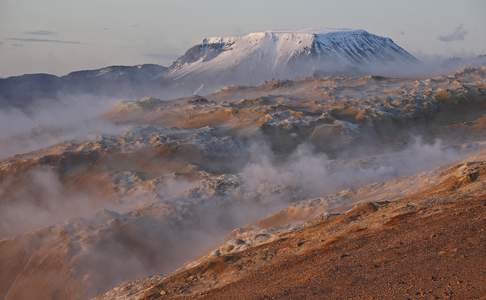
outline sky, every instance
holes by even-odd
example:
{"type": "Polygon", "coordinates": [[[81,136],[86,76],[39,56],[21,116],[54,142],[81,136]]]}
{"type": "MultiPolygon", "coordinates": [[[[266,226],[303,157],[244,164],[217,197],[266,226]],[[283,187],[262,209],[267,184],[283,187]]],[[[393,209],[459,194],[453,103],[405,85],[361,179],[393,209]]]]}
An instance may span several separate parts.
{"type": "Polygon", "coordinates": [[[48,73],[63,75],[74,70],[98,68],[109,65],[133,65],[145,63],[168,65],[178,56],[207,36],[238,35],[256,31],[343,28],[365,29],[378,35],[387,36],[412,53],[418,56],[438,55],[443,56],[460,56],[486,54],[486,0],[353,0],[248,0],[242,1],[220,0],[0,0],[0,77],[30,73],[48,73]]]}

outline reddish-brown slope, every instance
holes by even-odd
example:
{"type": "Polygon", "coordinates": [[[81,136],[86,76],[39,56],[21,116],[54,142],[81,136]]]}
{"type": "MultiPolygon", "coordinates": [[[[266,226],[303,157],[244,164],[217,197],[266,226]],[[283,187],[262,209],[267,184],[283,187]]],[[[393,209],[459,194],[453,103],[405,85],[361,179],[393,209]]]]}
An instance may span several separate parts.
{"type": "MultiPolygon", "coordinates": [[[[321,246],[308,251],[304,250],[297,255],[276,260],[271,264],[248,274],[239,281],[201,295],[200,298],[215,299],[273,299],[277,298],[310,299],[476,299],[486,296],[486,195],[472,199],[463,199],[453,203],[440,205],[394,218],[377,230],[362,230],[328,243],[323,242],[321,246]]],[[[281,244],[270,245],[265,251],[277,253],[281,248],[298,246],[298,240],[316,239],[324,225],[319,225],[281,244]]]]}
{"type": "MultiPolygon", "coordinates": [[[[486,298],[486,163],[484,155],[470,157],[467,162],[429,173],[388,183],[374,191],[378,198],[394,194],[394,190],[419,179],[430,183],[415,185],[416,189],[404,186],[404,193],[395,201],[364,202],[347,211],[324,215],[310,220],[300,229],[281,232],[278,237],[268,242],[241,251],[212,255],[165,278],[156,277],[122,286],[106,294],[104,299],[281,299],[481,299],[486,298]]],[[[354,195],[366,199],[372,194],[365,190],[354,195]]]]}

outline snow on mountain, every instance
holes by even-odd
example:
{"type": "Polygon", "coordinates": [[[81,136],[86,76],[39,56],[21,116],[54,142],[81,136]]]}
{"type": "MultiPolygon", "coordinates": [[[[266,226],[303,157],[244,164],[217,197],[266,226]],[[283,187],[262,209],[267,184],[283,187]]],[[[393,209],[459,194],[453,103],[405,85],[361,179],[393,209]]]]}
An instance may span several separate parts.
{"type": "Polygon", "coordinates": [[[168,68],[151,64],[132,66],[112,66],[94,70],[85,70],[73,72],[61,77],[46,74],[26,75],[0,79],[0,105],[23,107],[38,99],[55,99],[64,94],[90,94],[120,97],[141,97],[147,95],[155,95],[162,98],[171,98],[190,95],[194,93],[205,94],[227,85],[255,85],[271,79],[290,79],[300,76],[309,76],[315,74],[336,74],[377,73],[388,75],[387,71],[394,70],[400,73],[410,69],[401,65],[409,66],[417,61],[413,56],[396,44],[391,39],[375,35],[363,30],[334,30],[325,32],[283,32],[271,31],[251,33],[240,37],[213,37],[203,39],[201,43],[191,48],[168,68]]]}
{"type": "Polygon", "coordinates": [[[333,73],[352,69],[364,70],[399,63],[413,63],[417,61],[413,56],[396,44],[389,38],[377,36],[364,30],[341,30],[324,32],[283,32],[271,31],[251,33],[240,37],[216,37],[206,38],[199,44],[191,48],[182,56],[174,62],[169,71],[170,76],[176,79],[187,77],[196,78],[203,76],[208,76],[212,78],[237,80],[246,77],[250,82],[256,80],[289,77],[297,75],[310,75],[316,71],[333,73]]]}

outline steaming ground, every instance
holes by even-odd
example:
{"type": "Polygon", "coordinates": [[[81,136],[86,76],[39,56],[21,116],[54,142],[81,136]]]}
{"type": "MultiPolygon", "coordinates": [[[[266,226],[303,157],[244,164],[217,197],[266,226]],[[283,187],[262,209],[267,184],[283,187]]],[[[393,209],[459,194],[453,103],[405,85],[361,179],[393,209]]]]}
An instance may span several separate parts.
{"type": "MultiPolygon", "coordinates": [[[[143,186],[143,179],[135,178],[141,182],[130,182],[131,178],[125,178],[128,182],[121,182],[114,176],[114,184],[118,184],[116,196],[106,195],[72,186],[61,179],[61,175],[51,168],[46,167],[36,168],[23,174],[23,182],[28,181],[28,187],[23,186],[11,188],[12,182],[8,177],[0,187],[0,193],[3,197],[0,216],[0,237],[11,236],[47,226],[63,223],[71,218],[88,217],[99,210],[108,209],[120,214],[148,204],[163,202],[201,201],[203,197],[205,202],[220,201],[222,197],[228,202],[237,199],[245,204],[237,209],[240,216],[233,216],[229,219],[238,220],[230,228],[256,219],[295,200],[314,197],[337,191],[344,188],[351,188],[364,184],[394,177],[408,175],[447,163],[470,153],[471,149],[458,149],[443,147],[439,140],[432,144],[424,144],[417,138],[409,145],[399,151],[378,156],[360,158],[362,161],[353,160],[329,159],[325,154],[312,152],[312,146],[304,143],[286,158],[277,157],[268,146],[260,144],[251,144],[246,155],[250,160],[235,174],[221,175],[219,184],[222,190],[210,191],[218,187],[204,187],[208,180],[214,180],[215,175],[203,174],[197,179],[179,179],[171,173],[166,174],[150,187],[143,186]],[[126,194],[127,188],[122,185],[136,185],[127,189],[133,190],[126,194]],[[246,205],[250,206],[246,212],[246,205]]],[[[116,175],[124,177],[137,176],[129,172],[116,175]]]]}
{"type": "Polygon", "coordinates": [[[47,100],[32,105],[27,108],[21,110],[17,108],[8,107],[0,108],[0,158],[3,159],[16,154],[26,153],[69,140],[85,140],[101,134],[113,134],[121,132],[123,128],[99,118],[100,114],[109,109],[121,100],[107,97],[98,97],[90,95],[79,95],[77,96],[65,96],[58,100],[47,100]]]}
{"type": "MultiPolygon", "coordinates": [[[[4,158],[0,163],[0,256],[0,299],[68,299],[93,297],[124,281],[155,274],[168,274],[184,263],[208,252],[224,240],[233,229],[255,222],[266,215],[302,200],[334,194],[351,194],[366,185],[429,170],[463,158],[482,148],[485,135],[486,68],[465,68],[453,74],[431,78],[401,79],[372,76],[352,77],[316,77],[293,81],[271,81],[256,87],[230,87],[204,97],[196,96],[168,101],[148,97],[132,102],[106,101],[102,99],[81,99],[79,107],[61,106],[53,110],[60,118],[54,123],[47,113],[52,107],[32,113],[6,112],[6,123],[24,120],[18,131],[2,131],[1,136],[5,142],[4,158]],[[40,135],[38,140],[27,138],[38,125],[52,141],[40,135]],[[17,141],[31,141],[31,149],[17,141]]],[[[350,205],[355,199],[335,196],[334,206],[350,205]]]]}
{"type": "MultiPolygon", "coordinates": [[[[173,270],[188,259],[192,259],[214,247],[233,229],[252,222],[297,200],[327,194],[345,188],[352,188],[367,183],[413,172],[428,167],[419,163],[426,159],[430,165],[445,163],[459,156],[459,152],[440,149],[437,145],[416,144],[398,153],[392,154],[397,159],[389,162],[386,158],[370,167],[362,167],[359,162],[329,160],[325,156],[312,154],[305,149],[299,149],[283,162],[276,162],[271,156],[260,151],[257,160],[246,165],[241,172],[233,176],[225,175],[190,182],[171,178],[159,185],[155,191],[142,191],[135,200],[136,192],[117,203],[83,193],[65,192],[58,178],[47,172],[34,174],[32,187],[45,193],[45,200],[40,204],[34,204],[39,196],[28,198],[23,192],[14,199],[6,199],[14,204],[2,206],[2,233],[8,236],[17,235],[17,239],[4,241],[2,249],[8,249],[22,240],[36,240],[42,248],[35,246],[25,248],[34,258],[31,266],[35,269],[35,257],[54,256],[48,259],[61,260],[66,267],[74,268],[76,274],[66,282],[53,277],[26,276],[26,285],[49,284],[55,291],[65,284],[69,286],[74,285],[82,278],[83,285],[76,287],[76,294],[84,297],[93,296],[122,281],[160,272],[165,273],[173,270]],[[34,229],[55,224],[59,225],[28,234],[24,234],[34,229]],[[419,160],[412,159],[418,153],[422,153],[419,160]],[[401,163],[409,166],[404,170],[400,169],[401,163]],[[57,247],[61,247],[59,254],[53,251],[57,247]],[[80,216],[84,217],[76,220],[71,219],[80,216]],[[69,219],[67,225],[61,225],[69,219]]],[[[13,284],[11,297],[22,298],[31,295],[18,284],[13,284]]],[[[54,296],[46,289],[45,299],[54,296]]]]}
{"type": "Polygon", "coordinates": [[[484,230],[486,218],[484,179],[486,153],[482,151],[445,167],[411,176],[363,186],[354,190],[344,190],[334,194],[298,202],[249,226],[234,230],[227,240],[213,251],[166,276],[157,275],[120,285],[95,299],[221,299],[242,298],[246,299],[277,298],[319,299],[354,298],[444,298],[479,299],[485,295],[484,278],[484,230]]]}

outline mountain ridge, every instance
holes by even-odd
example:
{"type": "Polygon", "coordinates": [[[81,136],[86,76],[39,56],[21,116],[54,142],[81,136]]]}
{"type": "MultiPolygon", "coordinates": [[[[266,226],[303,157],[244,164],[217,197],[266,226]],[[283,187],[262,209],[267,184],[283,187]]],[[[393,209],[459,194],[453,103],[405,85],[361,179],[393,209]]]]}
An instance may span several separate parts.
{"type": "MultiPolygon", "coordinates": [[[[227,72],[234,73],[235,69],[244,72],[258,71],[265,78],[276,78],[297,75],[311,75],[316,71],[341,71],[354,67],[365,70],[373,66],[380,66],[391,62],[396,63],[416,63],[418,60],[390,39],[372,34],[364,30],[346,30],[342,31],[314,32],[270,31],[256,32],[241,36],[219,37],[204,38],[201,43],[191,48],[182,56],[177,59],[169,68],[169,74],[173,74],[176,78],[180,78],[197,73],[218,72],[227,72]]],[[[258,77],[255,81],[262,81],[258,77]]]]}
{"type": "Polygon", "coordinates": [[[396,69],[398,65],[408,65],[416,63],[417,59],[389,38],[375,35],[364,30],[335,30],[326,32],[276,31],[256,32],[237,37],[218,37],[204,38],[201,43],[190,48],[168,67],[152,64],[145,64],[133,66],[111,66],[98,69],[75,71],[63,76],[58,76],[47,74],[30,74],[0,79],[0,105],[23,109],[38,100],[57,99],[69,94],[87,94],[112,97],[137,98],[149,95],[167,99],[199,93],[209,93],[228,85],[256,85],[266,80],[277,79],[289,79],[301,76],[312,76],[316,74],[343,74],[382,73],[390,67],[396,69]]]}

